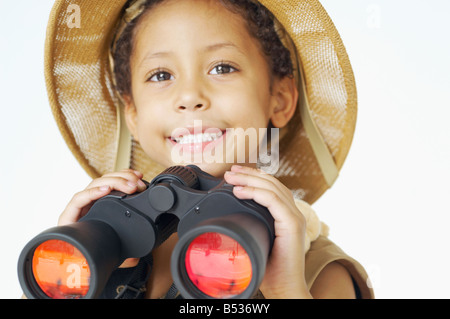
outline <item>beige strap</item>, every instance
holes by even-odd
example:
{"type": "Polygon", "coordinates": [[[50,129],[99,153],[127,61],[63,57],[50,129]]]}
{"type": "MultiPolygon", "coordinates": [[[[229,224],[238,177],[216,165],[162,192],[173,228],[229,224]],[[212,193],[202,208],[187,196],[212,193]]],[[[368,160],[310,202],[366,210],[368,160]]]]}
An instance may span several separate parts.
{"type": "Polygon", "coordinates": [[[301,67],[298,67],[301,82],[299,96],[299,105],[301,118],[307,135],[320,168],[328,186],[331,187],[334,183],[338,176],[339,172],[333,157],[330,152],[317,126],[312,117],[310,108],[308,104],[305,82],[301,67]]]}
{"type": "Polygon", "coordinates": [[[124,114],[123,107],[121,106],[116,107],[117,113],[117,149],[115,162],[114,167],[114,171],[118,171],[126,168],[130,168],[131,155],[132,141],[131,135],[126,124],[124,114]]]}
{"type": "Polygon", "coordinates": [[[311,111],[307,99],[306,84],[301,63],[296,47],[291,38],[279,21],[275,17],[274,21],[275,29],[282,43],[290,52],[292,60],[294,70],[298,70],[294,74],[299,90],[299,99],[298,104],[303,125],[322,173],[328,186],[331,187],[337,178],[339,173],[339,171],[329,150],[327,145],[322,136],[317,126],[312,117],[311,111]]]}

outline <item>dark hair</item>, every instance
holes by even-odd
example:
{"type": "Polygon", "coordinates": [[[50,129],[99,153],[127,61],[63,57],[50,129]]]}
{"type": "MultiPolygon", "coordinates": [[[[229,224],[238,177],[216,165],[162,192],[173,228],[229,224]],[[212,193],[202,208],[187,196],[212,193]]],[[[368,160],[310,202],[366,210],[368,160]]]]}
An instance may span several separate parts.
{"type": "MultiPolygon", "coordinates": [[[[251,36],[258,40],[261,46],[263,52],[266,56],[273,75],[280,78],[293,75],[293,68],[289,50],[283,46],[275,30],[273,14],[258,2],[251,0],[220,0],[224,7],[234,13],[240,14],[247,22],[248,30],[251,36]]],[[[128,23],[116,43],[115,50],[113,53],[114,65],[114,74],[116,85],[116,90],[122,95],[131,95],[131,70],[130,59],[133,49],[135,35],[134,31],[144,13],[165,0],[149,0],[144,3],[144,11],[137,17],[128,23]]]]}

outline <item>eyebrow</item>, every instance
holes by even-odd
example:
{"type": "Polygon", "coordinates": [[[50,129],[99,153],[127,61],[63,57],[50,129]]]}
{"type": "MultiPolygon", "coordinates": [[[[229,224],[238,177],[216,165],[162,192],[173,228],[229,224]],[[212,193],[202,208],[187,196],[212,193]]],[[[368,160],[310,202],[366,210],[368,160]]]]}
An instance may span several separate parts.
{"type": "Polygon", "coordinates": [[[234,44],[230,42],[220,42],[222,43],[218,43],[210,45],[205,48],[205,51],[209,52],[214,51],[216,51],[224,48],[228,48],[235,49],[240,52],[243,53],[239,47],[238,47],[234,44]]]}
{"type": "Polygon", "coordinates": [[[161,52],[157,52],[149,54],[144,57],[140,63],[141,66],[145,61],[156,58],[166,57],[171,55],[174,53],[171,51],[159,51],[161,52]]]}
{"type": "MultiPolygon", "coordinates": [[[[210,45],[209,45],[205,47],[204,51],[207,52],[217,51],[221,49],[225,49],[229,48],[237,50],[241,54],[245,55],[243,51],[237,46],[234,44],[230,42],[222,42],[210,45]]],[[[147,60],[158,58],[162,58],[167,57],[174,54],[174,52],[172,51],[159,51],[147,55],[143,58],[140,64],[141,65],[147,60]]]]}

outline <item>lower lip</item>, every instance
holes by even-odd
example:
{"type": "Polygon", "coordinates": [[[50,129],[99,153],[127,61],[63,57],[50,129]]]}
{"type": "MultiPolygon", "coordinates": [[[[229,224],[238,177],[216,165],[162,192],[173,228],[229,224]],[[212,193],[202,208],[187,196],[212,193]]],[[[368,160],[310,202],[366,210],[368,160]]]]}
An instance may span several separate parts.
{"type": "Polygon", "coordinates": [[[220,137],[212,141],[210,141],[199,143],[193,143],[179,144],[170,138],[168,138],[172,145],[181,148],[179,149],[183,151],[183,153],[198,153],[206,151],[204,150],[206,149],[211,150],[215,148],[218,144],[222,143],[226,134],[226,130],[220,137]]]}

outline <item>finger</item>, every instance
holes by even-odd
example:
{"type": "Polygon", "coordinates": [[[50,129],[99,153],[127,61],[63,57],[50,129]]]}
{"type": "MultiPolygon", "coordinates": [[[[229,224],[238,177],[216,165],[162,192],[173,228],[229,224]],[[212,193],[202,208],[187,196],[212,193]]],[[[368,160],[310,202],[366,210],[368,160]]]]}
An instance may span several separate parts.
{"type": "Polygon", "coordinates": [[[131,169],[122,169],[124,170],[116,171],[104,174],[103,176],[123,176],[121,177],[130,176],[132,179],[134,175],[135,176],[139,179],[143,178],[143,174],[139,171],[131,169]]]}
{"type": "Polygon", "coordinates": [[[260,169],[246,166],[234,165],[232,165],[231,170],[231,171],[245,173],[252,175],[259,175],[267,177],[273,176],[260,169]]]}
{"type": "Polygon", "coordinates": [[[64,225],[75,222],[82,217],[83,210],[93,202],[106,195],[112,190],[108,185],[103,185],[103,186],[86,189],[74,195],[59,218],[58,225],[64,225]]]}
{"type": "Polygon", "coordinates": [[[263,170],[251,167],[242,166],[236,165],[231,166],[231,171],[234,172],[244,173],[249,175],[258,176],[262,178],[266,179],[270,181],[275,185],[282,191],[287,193],[291,193],[291,191],[275,177],[273,175],[269,174],[263,170]]]}
{"type": "Polygon", "coordinates": [[[138,185],[139,192],[140,191],[141,191],[145,188],[145,184],[144,183],[141,179],[143,178],[143,174],[140,172],[135,170],[129,169],[124,169],[124,170],[108,173],[102,176],[101,178],[93,180],[91,184],[88,186],[98,186],[99,180],[101,180],[104,178],[112,178],[116,177],[125,179],[133,183],[138,185]]]}
{"type": "Polygon", "coordinates": [[[138,179],[135,174],[133,178],[129,175],[123,176],[120,174],[116,176],[108,175],[110,176],[104,176],[100,178],[94,180],[89,184],[88,188],[95,187],[100,187],[106,185],[110,186],[112,189],[120,191],[129,194],[139,191],[143,191],[146,187],[142,180],[138,179]]]}
{"type": "Polygon", "coordinates": [[[286,188],[275,178],[266,174],[261,174],[255,170],[250,171],[238,170],[233,170],[229,172],[226,172],[224,177],[226,182],[234,185],[247,186],[251,186],[257,188],[262,188],[274,191],[288,203],[294,205],[292,193],[286,188]]]}
{"type": "Polygon", "coordinates": [[[288,204],[276,193],[270,190],[248,186],[237,186],[232,189],[235,196],[241,199],[251,199],[268,209],[274,219],[275,223],[280,226],[276,227],[276,231],[283,229],[290,229],[296,232],[304,230],[305,224],[304,216],[296,209],[294,209],[288,204]]]}

